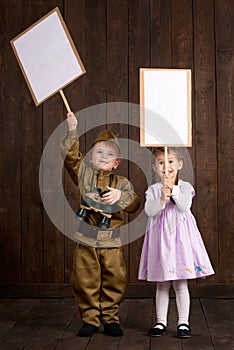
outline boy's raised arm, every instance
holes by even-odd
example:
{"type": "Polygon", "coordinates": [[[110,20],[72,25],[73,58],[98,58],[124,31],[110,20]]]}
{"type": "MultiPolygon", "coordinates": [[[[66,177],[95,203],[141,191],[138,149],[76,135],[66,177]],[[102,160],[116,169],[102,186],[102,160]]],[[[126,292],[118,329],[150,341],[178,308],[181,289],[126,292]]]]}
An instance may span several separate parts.
{"type": "Polygon", "coordinates": [[[78,182],[78,173],[83,157],[82,153],[79,150],[79,141],[77,133],[77,120],[73,112],[68,112],[67,115],[68,134],[67,134],[66,138],[62,141],[60,146],[62,155],[64,158],[64,165],[73,181],[77,186],[78,182]]]}

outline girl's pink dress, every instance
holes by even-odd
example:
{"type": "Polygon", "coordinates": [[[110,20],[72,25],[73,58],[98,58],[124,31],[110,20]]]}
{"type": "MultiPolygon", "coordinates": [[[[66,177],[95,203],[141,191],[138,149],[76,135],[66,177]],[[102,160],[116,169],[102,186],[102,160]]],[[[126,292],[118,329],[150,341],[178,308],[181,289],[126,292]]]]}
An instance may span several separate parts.
{"type": "MultiPolygon", "coordinates": [[[[182,211],[178,209],[177,205],[168,199],[165,208],[155,215],[148,218],[146,230],[139,267],[139,279],[158,282],[174,280],[202,278],[214,274],[212,266],[199,231],[194,217],[190,210],[182,211]]],[[[156,200],[160,198],[162,185],[161,183],[156,183],[148,188],[146,195],[156,200]]],[[[196,193],[190,183],[180,180],[178,181],[178,190],[186,193],[190,192],[191,199],[196,193]]]]}

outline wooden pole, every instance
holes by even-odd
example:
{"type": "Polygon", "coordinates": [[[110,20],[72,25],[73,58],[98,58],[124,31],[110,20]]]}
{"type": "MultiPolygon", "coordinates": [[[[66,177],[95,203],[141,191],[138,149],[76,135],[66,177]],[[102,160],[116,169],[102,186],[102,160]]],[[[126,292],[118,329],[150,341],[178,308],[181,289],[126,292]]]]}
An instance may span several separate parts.
{"type": "Polygon", "coordinates": [[[167,175],[168,171],[168,149],[166,145],[165,147],[165,175],[167,175]]]}
{"type": "Polygon", "coordinates": [[[71,112],[71,110],[67,100],[64,94],[62,89],[59,90],[59,91],[65,105],[67,110],[67,112],[71,112]]]}

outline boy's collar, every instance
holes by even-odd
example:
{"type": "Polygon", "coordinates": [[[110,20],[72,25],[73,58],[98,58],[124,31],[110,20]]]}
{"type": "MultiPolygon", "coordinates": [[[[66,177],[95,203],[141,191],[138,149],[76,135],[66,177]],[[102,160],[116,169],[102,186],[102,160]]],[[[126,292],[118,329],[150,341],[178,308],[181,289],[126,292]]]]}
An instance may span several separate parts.
{"type": "Polygon", "coordinates": [[[97,175],[100,176],[100,175],[105,176],[109,176],[110,174],[114,174],[114,171],[113,170],[109,171],[104,171],[96,170],[97,175]]]}

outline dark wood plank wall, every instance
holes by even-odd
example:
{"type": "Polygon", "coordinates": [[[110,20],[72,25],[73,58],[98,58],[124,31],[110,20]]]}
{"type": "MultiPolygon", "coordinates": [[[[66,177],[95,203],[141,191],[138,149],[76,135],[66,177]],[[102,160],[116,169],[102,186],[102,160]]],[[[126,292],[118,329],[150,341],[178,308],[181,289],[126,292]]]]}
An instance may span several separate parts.
{"type": "MultiPolygon", "coordinates": [[[[150,66],[150,3],[142,1],[131,1],[129,5],[129,102],[139,104],[139,67],[150,66]]],[[[143,240],[141,239],[135,241],[129,245],[129,279],[130,283],[137,283],[137,273],[141,249],[143,240]]],[[[129,172],[129,177],[138,179],[134,186],[140,196],[144,199],[145,186],[141,186],[144,184],[144,180],[140,171],[134,167],[130,167],[129,172]]],[[[139,141],[139,132],[138,128],[130,127],[129,137],[135,141],[139,141]]],[[[133,124],[135,119],[140,117],[136,110],[130,117],[130,123],[133,124]]],[[[129,154],[131,159],[131,154],[136,151],[132,149],[129,154]]],[[[132,231],[134,231],[134,223],[130,226],[132,231]]]]}
{"type": "MultiPolygon", "coordinates": [[[[195,162],[197,171],[196,178],[196,189],[197,193],[196,210],[197,216],[201,216],[203,220],[201,228],[207,234],[203,237],[206,245],[210,244],[209,251],[212,256],[212,263],[217,266],[218,258],[217,252],[218,232],[217,209],[217,164],[216,160],[217,156],[216,126],[215,95],[215,60],[214,51],[215,53],[214,36],[214,5],[213,1],[206,1],[206,6],[202,6],[201,1],[197,1],[197,6],[194,6],[194,25],[197,29],[194,33],[194,70],[195,74],[194,81],[194,136],[194,141],[196,145],[195,154],[195,162]],[[205,19],[209,17],[209,22],[205,19]],[[201,178],[199,172],[203,174],[201,178]],[[205,47],[204,42],[207,42],[205,47]],[[208,144],[207,140],[210,140],[208,144]]],[[[212,283],[215,279],[210,277],[209,282],[212,283]]],[[[204,282],[201,279],[200,283],[204,282]]]]}
{"type": "MultiPolygon", "coordinates": [[[[139,67],[175,68],[191,68],[193,89],[193,147],[189,150],[194,167],[196,195],[193,205],[193,210],[216,272],[215,276],[204,281],[192,282],[198,287],[224,285],[233,286],[234,280],[233,265],[234,261],[233,222],[233,105],[234,71],[234,2],[230,0],[83,0],[18,1],[0,2],[1,19],[0,24],[1,39],[0,62],[0,123],[1,130],[0,179],[1,222],[0,233],[0,281],[1,285],[18,284],[68,284],[74,248],[74,243],[55,228],[44,211],[39,190],[39,167],[44,145],[54,130],[65,119],[66,111],[59,95],[53,96],[39,107],[35,107],[12,50],[9,41],[34,22],[55,7],[59,7],[88,73],[66,87],[65,92],[73,111],[78,111],[93,105],[110,102],[122,102],[139,103],[139,67]]],[[[123,248],[128,267],[129,283],[143,288],[144,284],[136,279],[143,237],[123,248]]],[[[121,137],[139,141],[139,129],[122,124],[117,110],[114,120],[108,109],[101,115],[97,115],[121,137]]],[[[130,177],[137,191],[143,198],[147,185],[142,171],[135,165],[125,160],[121,166],[121,174],[130,177]]],[[[84,153],[101,127],[92,129],[88,122],[79,127],[90,131],[81,137],[81,148],[84,153]]],[[[65,172],[64,185],[67,198],[72,207],[76,208],[76,193],[73,185],[65,172]]],[[[137,110],[129,116],[131,123],[140,118],[137,110]]],[[[129,146],[129,157],[135,151],[129,146]]],[[[54,166],[52,158],[50,168],[54,166]]],[[[206,293],[211,293],[208,287],[206,293]]]]}

